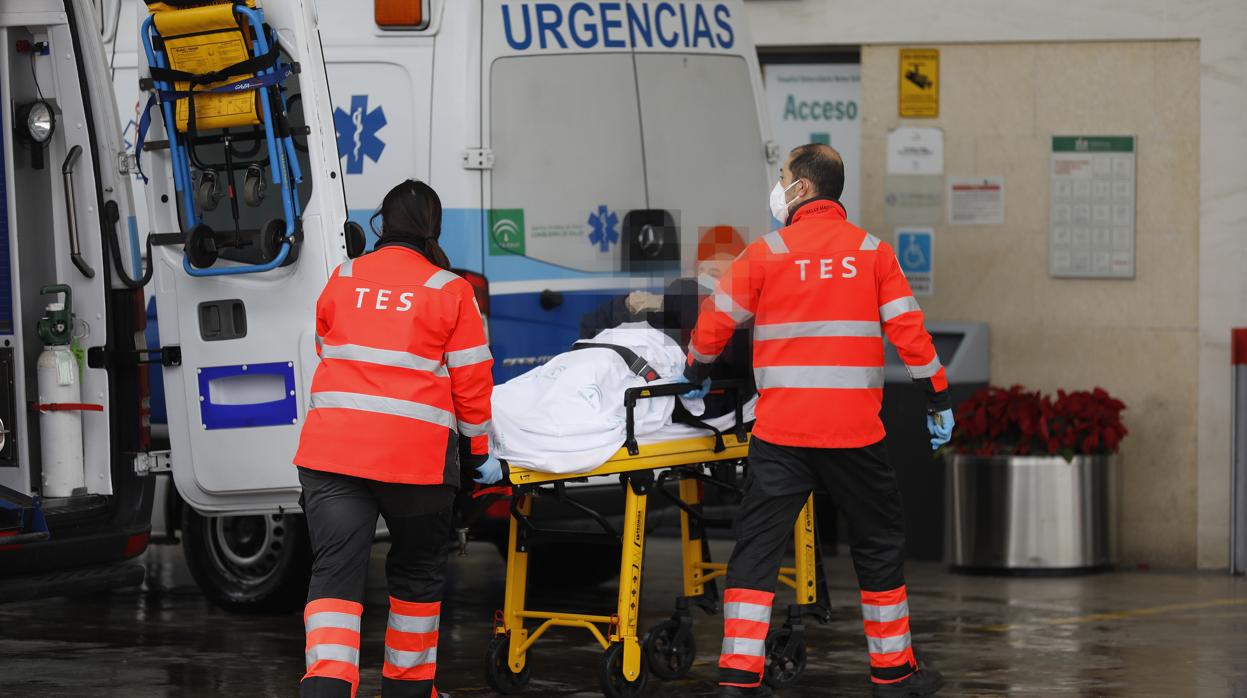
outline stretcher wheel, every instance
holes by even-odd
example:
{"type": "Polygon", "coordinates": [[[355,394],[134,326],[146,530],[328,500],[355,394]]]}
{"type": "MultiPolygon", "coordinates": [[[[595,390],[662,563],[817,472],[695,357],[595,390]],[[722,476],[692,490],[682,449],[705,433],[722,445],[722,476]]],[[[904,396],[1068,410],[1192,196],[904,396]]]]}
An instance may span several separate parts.
{"type": "Polygon", "coordinates": [[[214,172],[208,171],[204,171],[201,175],[200,179],[196,188],[196,198],[201,210],[206,211],[214,210],[224,196],[224,192],[220,189],[218,180],[214,172]]]}
{"type": "Polygon", "coordinates": [[[786,627],[770,631],[765,641],[766,655],[766,662],[763,680],[771,687],[779,689],[793,686],[799,681],[806,668],[807,662],[806,645],[802,634],[794,633],[792,629],[786,627]]]}
{"type": "Polygon", "coordinates": [[[245,172],[243,187],[243,199],[248,207],[257,207],[262,203],[266,195],[267,185],[262,168],[257,165],[250,165],[245,172]]]}
{"type": "Polygon", "coordinates": [[[496,633],[486,649],[485,666],[486,680],[490,687],[498,693],[504,695],[514,695],[522,692],[530,679],[530,665],[526,663],[524,669],[517,673],[511,671],[508,660],[509,648],[509,636],[496,633]]]}
{"type": "Polygon", "coordinates": [[[266,263],[276,258],[286,237],[286,226],[284,221],[280,219],[271,219],[265,223],[260,235],[262,260],[266,263]]]}
{"type": "Polygon", "coordinates": [[[218,249],[214,237],[214,232],[211,227],[202,223],[197,225],[189,232],[184,248],[185,253],[192,266],[202,269],[211,267],[218,260],[218,249]]]}
{"type": "Polygon", "coordinates": [[[636,680],[630,682],[623,674],[623,645],[619,643],[613,643],[605,651],[599,666],[599,676],[600,686],[604,695],[608,698],[633,698],[642,694],[645,688],[648,678],[648,672],[643,652],[641,662],[636,680]]]}
{"type": "Polygon", "coordinates": [[[643,642],[644,655],[649,668],[658,678],[665,680],[673,680],[685,677],[691,669],[696,655],[695,641],[691,631],[680,636],[680,622],[675,619],[668,619],[657,624],[647,633],[643,642]]]}

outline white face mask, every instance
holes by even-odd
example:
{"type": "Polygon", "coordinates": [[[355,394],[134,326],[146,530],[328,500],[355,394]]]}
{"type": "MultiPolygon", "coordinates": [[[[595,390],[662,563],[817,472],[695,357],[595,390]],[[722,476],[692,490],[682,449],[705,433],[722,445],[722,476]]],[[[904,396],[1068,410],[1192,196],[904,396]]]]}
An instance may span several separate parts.
{"type": "Polygon", "coordinates": [[[786,192],[802,180],[797,179],[787,187],[782,187],[778,180],[770,193],[769,204],[771,213],[773,217],[782,223],[786,222],[788,215],[788,202],[786,196],[786,192]]]}

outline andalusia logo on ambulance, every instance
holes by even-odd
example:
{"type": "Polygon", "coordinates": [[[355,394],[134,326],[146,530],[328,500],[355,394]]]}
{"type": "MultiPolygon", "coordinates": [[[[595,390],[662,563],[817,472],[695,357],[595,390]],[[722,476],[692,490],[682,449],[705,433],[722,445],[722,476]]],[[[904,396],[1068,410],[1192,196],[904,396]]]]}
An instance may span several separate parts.
{"type": "Polygon", "coordinates": [[[545,50],[638,49],[730,49],[735,45],[736,37],[731,7],[727,3],[695,2],[630,2],[620,0],[612,2],[506,2],[500,6],[506,44],[514,51],[545,50]]]}

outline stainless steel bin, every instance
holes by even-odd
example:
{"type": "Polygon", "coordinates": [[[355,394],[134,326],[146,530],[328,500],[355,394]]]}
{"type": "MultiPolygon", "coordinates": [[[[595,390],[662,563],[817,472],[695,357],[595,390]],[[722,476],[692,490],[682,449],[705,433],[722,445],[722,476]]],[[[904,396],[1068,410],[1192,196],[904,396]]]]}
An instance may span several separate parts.
{"type": "Polygon", "coordinates": [[[949,457],[947,482],[948,502],[947,560],[955,570],[972,571],[1067,572],[1089,571],[1112,566],[1116,552],[1116,456],[1077,456],[1070,462],[1060,457],[980,456],[956,455],[949,457]]]}

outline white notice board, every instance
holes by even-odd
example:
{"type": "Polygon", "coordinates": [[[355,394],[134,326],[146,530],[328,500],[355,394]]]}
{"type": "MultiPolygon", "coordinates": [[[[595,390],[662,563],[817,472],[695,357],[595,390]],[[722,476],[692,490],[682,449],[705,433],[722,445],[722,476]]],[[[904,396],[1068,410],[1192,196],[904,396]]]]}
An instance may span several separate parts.
{"type": "MultiPolygon", "coordinates": [[[[810,143],[822,143],[834,147],[842,156],[845,167],[845,188],[840,200],[845,207],[850,221],[860,221],[861,211],[859,203],[861,161],[860,64],[766,64],[764,68],[767,103],[775,139],[780,148],[782,161],[793,148],[810,143]]],[[[772,176],[777,178],[778,164],[772,176]]]]}
{"type": "Polygon", "coordinates": [[[1052,142],[1050,200],[1050,234],[1049,272],[1052,277],[1130,279],[1135,277],[1136,228],[1136,139],[1132,136],[1054,136],[1052,142]]]}

